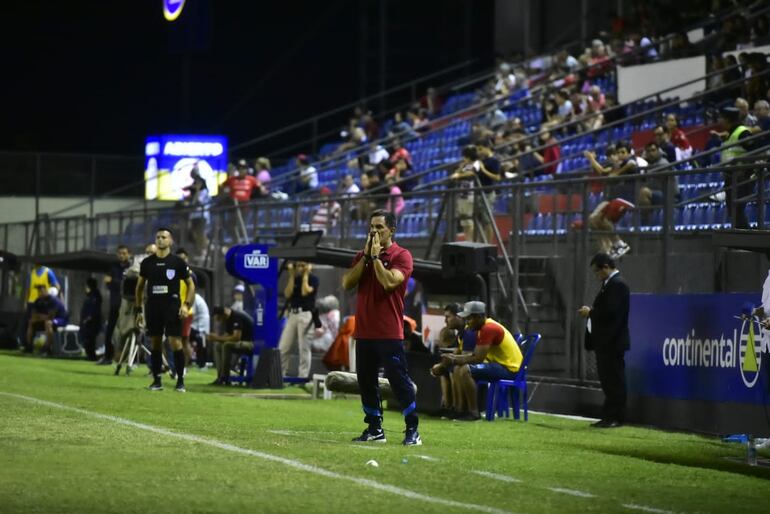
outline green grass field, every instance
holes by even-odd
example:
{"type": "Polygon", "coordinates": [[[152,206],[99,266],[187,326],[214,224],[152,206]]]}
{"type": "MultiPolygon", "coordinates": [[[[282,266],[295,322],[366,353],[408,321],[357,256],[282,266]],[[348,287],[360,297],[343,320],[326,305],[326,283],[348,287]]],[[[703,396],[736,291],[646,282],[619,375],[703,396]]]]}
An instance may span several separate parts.
{"type": "Polygon", "coordinates": [[[533,413],[528,423],[505,420],[465,423],[422,417],[420,430],[425,445],[407,448],[400,446],[403,427],[398,413],[386,411],[385,426],[389,441],[384,445],[355,445],[349,441],[364,428],[358,399],[313,400],[299,387],[284,391],[296,399],[268,398],[277,392],[204,386],[213,379],[213,372],[190,371],[187,394],[175,393],[171,387],[155,393],[143,389],[149,382],[142,367],[133,376],[112,377],[110,369],[83,362],[30,358],[7,352],[0,354],[0,512],[299,512],[399,512],[405,514],[413,512],[767,512],[770,504],[770,469],[747,466],[729,459],[745,457],[745,447],[725,444],[713,438],[633,427],[602,431],[589,428],[586,422],[533,413]],[[374,458],[380,467],[365,465],[374,458]]]}

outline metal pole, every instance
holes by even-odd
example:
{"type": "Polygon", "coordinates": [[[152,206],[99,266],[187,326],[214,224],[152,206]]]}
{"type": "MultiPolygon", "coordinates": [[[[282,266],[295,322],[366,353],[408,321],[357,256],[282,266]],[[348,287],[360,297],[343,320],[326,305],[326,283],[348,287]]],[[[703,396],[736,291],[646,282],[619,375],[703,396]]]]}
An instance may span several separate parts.
{"type": "Polygon", "coordinates": [[[96,191],[96,160],[93,156],[91,160],[90,193],[89,212],[89,219],[88,223],[89,229],[89,241],[93,242],[94,238],[94,206],[96,191]]]}

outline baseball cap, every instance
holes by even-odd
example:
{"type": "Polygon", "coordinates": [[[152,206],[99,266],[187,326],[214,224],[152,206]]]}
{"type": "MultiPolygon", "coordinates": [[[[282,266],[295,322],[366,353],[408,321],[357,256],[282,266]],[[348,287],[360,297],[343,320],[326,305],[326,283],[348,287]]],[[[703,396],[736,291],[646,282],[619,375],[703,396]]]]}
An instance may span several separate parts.
{"type": "Polygon", "coordinates": [[[323,195],[331,195],[332,193],[331,189],[329,187],[325,186],[323,186],[320,190],[320,194],[323,195]]]}
{"type": "Polygon", "coordinates": [[[457,316],[461,318],[465,318],[473,314],[486,314],[486,307],[484,303],[480,301],[471,301],[464,304],[462,312],[457,313],[457,316]]]}
{"type": "Polygon", "coordinates": [[[238,284],[234,286],[234,291],[239,292],[245,292],[245,286],[242,284],[238,284]]]}

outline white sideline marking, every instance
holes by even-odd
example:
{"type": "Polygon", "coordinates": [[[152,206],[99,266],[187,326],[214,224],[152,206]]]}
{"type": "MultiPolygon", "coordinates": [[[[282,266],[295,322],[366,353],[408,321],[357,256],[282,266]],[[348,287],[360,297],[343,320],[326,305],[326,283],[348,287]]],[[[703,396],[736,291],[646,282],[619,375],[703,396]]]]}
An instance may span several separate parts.
{"type": "Polygon", "coordinates": [[[505,475],[490,472],[486,471],[472,470],[473,473],[478,475],[497,480],[505,482],[514,483],[520,483],[521,481],[519,479],[505,475]]]}
{"type": "Polygon", "coordinates": [[[439,462],[442,460],[437,458],[426,455],[415,455],[415,457],[416,457],[423,460],[433,462],[439,462]]]}
{"type": "Polygon", "coordinates": [[[566,419],[581,421],[597,421],[600,419],[596,418],[586,417],[574,415],[570,415],[551,413],[533,410],[529,409],[529,413],[533,413],[538,414],[555,417],[566,419]]]}
{"type": "Polygon", "coordinates": [[[582,491],[563,488],[553,487],[547,488],[554,492],[565,494],[578,497],[591,498],[596,496],[592,494],[582,491]]]}
{"type": "Polygon", "coordinates": [[[654,508],[642,505],[634,504],[623,504],[622,506],[626,508],[630,509],[659,514],[672,514],[674,512],[666,510],[654,508]]]}
{"type": "Polygon", "coordinates": [[[133,421],[115,416],[103,414],[27,396],[4,392],[0,391],[0,395],[92,417],[109,421],[126,426],[224,450],[254,457],[264,460],[281,464],[292,468],[328,478],[344,480],[369,488],[393,494],[400,497],[451,507],[477,511],[493,514],[512,514],[508,511],[484,505],[461,502],[428,495],[395,486],[385,484],[369,479],[345,475],[299,461],[255,450],[243,448],[213,439],[186,433],[178,432],[167,429],[133,421]]]}

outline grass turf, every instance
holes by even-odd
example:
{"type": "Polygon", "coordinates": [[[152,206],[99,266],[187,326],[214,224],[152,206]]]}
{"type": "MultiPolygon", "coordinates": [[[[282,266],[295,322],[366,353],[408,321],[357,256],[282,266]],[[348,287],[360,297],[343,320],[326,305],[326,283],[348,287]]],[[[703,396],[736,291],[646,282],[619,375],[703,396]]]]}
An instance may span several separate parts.
{"type": "Polygon", "coordinates": [[[298,399],[270,399],[257,390],[208,387],[214,373],[193,370],[187,375],[188,393],[175,393],[168,378],[165,391],[154,393],[143,389],[149,382],[143,367],[130,377],[111,375],[111,369],[84,362],[29,358],[0,352],[0,508],[1,512],[304,512],[473,512],[475,507],[440,504],[441,499],[517,513],[566,512],[633,512],[627,505],[677,512],[759,512],[770,503],[770,469],[747,466],[729,459],[745,457],[745,448],[700,436],[633,427],[603,431],[589,428],[587,422],[533,414],[528,423],[511,421],[461,423],[422,417],[420,429],[425,446],[401,447],[402,421],[397,413],[386,411],[384,427],[389,438],[386,445],[355,445],[349,441],[364,427],[357,399],[314,401],[298,387],[285,391],[298,399]],[[211,440],[260,453],[255,455],[232,452],[222,447],[152,432],[82,412],[64,410],[1,393],[22,395],[211,440]],[[291,460],[293,465],[265,459],[265,454],[291,460]],[[408,498],[405,489],[431,498],[408,498]],[[379,468],[364,465],[369,459],[377,459],[379,468]],[[376,484],[402,488],[391,493],[376,484]],[[377,482],[355,482],[340,476],[377,482]],[[319,469],[339,474],[325,477],[319,469]],[[296,467],[297,461],[314,468],[296,467]]]}

